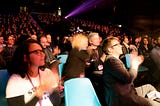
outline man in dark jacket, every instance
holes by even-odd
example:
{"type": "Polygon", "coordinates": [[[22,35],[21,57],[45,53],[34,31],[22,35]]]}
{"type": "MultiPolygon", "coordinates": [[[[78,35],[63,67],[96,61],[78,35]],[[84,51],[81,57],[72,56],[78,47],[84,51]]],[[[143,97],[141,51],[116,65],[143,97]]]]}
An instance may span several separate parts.
{"type": "Polygon", "coordinates": [[[119,58],[119,57],[122,53],[122,47],[119,41],[116,37],[109,37],[111,38],[106,38],[103,43],[103,51],[106,53],[107,57],[104,63],[103,76],[104,87],[105,101],[107,106],[159,106],[160,104],[160,103],[152,100],[156,98],[150,98],[150,94],[149,96],[148,93],[155,92],[157,92],[155,88],[152,85],[148,84],[135,88],[133,83],[137,75],[138,71],[137,72],[139,65],[143,62],[143,58],[140,56],[135,55],[131,55],[130,59],[131,65],[130,69],[128,71],[125,67],[124,64],[119,58]],[[147,95],[150,99],[145,98],[147,95]]]}

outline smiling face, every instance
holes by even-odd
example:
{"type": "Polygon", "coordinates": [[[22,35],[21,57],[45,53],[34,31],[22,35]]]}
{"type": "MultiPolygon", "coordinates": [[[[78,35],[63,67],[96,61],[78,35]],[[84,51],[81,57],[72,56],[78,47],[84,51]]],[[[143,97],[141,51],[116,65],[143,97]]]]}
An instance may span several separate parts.
{"type": "Polygon", "coordinates": [[[46,48],[48,44],[47,40],[48,39],[44,36],[40,38],[40,42],[44,49],[45,48],[46,48]]]}

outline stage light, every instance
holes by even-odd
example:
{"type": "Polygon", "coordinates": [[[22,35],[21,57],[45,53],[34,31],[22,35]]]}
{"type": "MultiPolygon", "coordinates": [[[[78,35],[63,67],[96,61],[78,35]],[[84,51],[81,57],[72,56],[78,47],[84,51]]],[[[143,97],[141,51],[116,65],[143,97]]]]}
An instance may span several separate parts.
{"type": "Polygon", "coordinates": [[[87,1],[83,3],[83,4],[79,6],[71,12],[66,16],[67,18],[73,16],[77,15],[81,13],[86,12],[92,9],[94,9],[94,6],[97,5],[103,1],[104,0],[87,0],[87,1]]]}
{"type": "Polygon", "coordinates": [[[65,16],[65,20],[66,19],[69,17],[65,16]]]}

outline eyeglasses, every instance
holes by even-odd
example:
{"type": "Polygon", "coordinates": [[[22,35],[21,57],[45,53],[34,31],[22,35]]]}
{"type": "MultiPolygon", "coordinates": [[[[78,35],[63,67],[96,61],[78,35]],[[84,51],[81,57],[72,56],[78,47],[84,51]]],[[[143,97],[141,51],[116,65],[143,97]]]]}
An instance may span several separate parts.
{"type": "Polygon", "coordinates": [[[29,52],[28,53],[28,54],[32,54],[33,53],[37,55],[44,54],[44,51],[42,50],[34,50],[29,52]]]}
{"type": "Polygon", "coordinates": [[[120,45],[122,44],[118,43],[111,46],[112,49],[115,45],[116,46],[120,45]]]}

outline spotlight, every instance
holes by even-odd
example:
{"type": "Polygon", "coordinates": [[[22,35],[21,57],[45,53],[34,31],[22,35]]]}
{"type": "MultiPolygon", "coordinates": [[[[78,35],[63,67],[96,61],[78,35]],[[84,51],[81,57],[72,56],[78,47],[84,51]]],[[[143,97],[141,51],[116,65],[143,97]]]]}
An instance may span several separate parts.
{"type": "Polygon", "coordinates": [[[80,14],[80,13],[88,11],[95,8],[95,6],[96,6],[100,3],[102,3],[100,2],[104,0],[86,0],[83,4],[79,6],[67,15],[67,18],[73,16],[80,14]]]}
{"type": "Polygon", "coordinates": [[[66,17],[68,16],[64,17],[66,19],[69,17],[66,17]]]}

